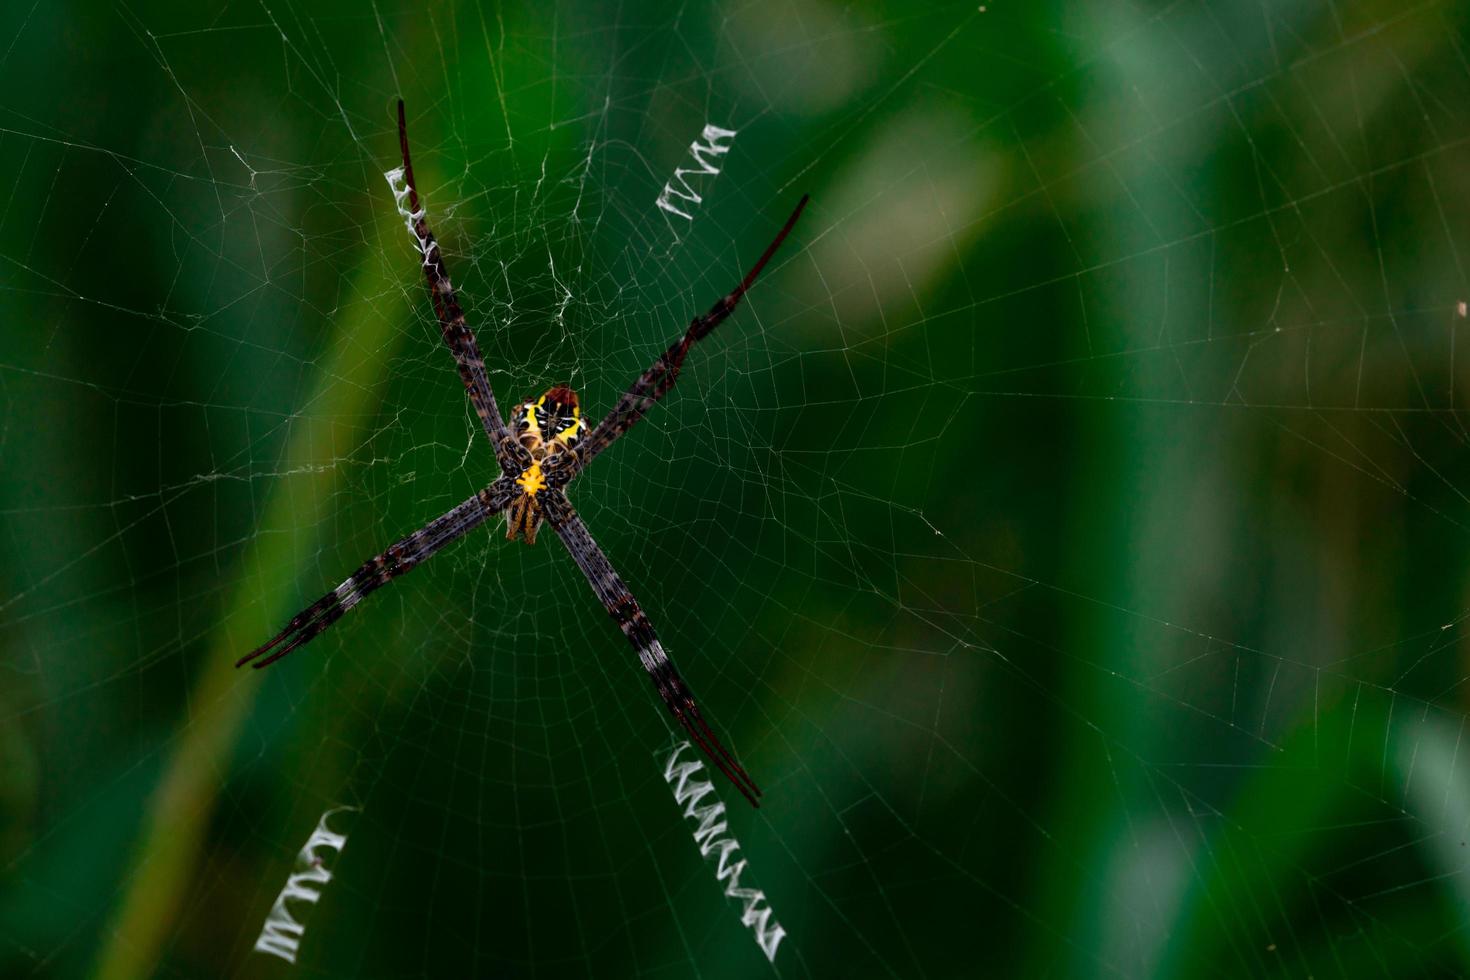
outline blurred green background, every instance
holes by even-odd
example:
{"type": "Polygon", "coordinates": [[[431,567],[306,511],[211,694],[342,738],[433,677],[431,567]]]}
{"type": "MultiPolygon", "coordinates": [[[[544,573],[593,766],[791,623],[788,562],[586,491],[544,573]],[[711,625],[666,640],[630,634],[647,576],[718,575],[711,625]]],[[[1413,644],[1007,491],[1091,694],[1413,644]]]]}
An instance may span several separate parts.
{"type": "Polygon", "coordinates": [[[1470,973],[1469,432],[1464,405],[1470,385],[1470,7],[1457,3],[883,4],[800,1],[725,5],[33,4],[0,19],[0,968],[4,976],[277,976],[290,969],[250,947],[321,813],[349,837],[319,904],[292,908],[307,927],[295,971],[312,976],[1437,976],[1470,973]],[[467,407],[382,172],[397,164],[393,104],[406,99],[419,183],[504,406],[569,380],[595,415],[755,257],[803,191],[814,204],[746,306],[695,354],[673,394],[571,489],[574,502],[651,616],[709,716],[767,793],[758,812],[721,784],[732,834],[787,937],[770,967],[700,856],[661,773],[677,729],[554,537],[527,549],[482,530],[366,603],[311,646],[260,675],[230,664],[367,557],[492,480],[495,462],[467,407]],[[686,222],[653,206],[706,123],[739,131],[686,222]]]}

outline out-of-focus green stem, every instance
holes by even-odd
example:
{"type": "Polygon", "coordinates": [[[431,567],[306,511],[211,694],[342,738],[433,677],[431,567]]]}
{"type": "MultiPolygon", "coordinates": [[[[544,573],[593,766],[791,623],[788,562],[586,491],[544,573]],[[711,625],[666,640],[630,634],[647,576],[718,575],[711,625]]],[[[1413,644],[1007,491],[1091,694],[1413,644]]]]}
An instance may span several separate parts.
{"type": "MultiPolygon", "coordinates": [[[[390,288],[378,258],[395,244],[390,233],[402,225],[385,219],[379,222],[378,241],[367,250],[352,293],[355,298],[343,308],[301,418],[295,420],[282,465],[291,473],[272,494],[258,530],[242,559],[239,575],[219,625],[213,635],[184,722],[174,738],[174,750],[149,807],[134,861],[97,964],[96,977],[106,980],[151,976],[187,889],[239,729],[258,689],[259,677],[252,671],[235,671],[233,664],[240,654],[274,632],[294,610],[281,606],[291,593],[277,589],[275,602],[262,602],[258,585],[283,569],[302,567],[317,544],[309,530],[319,525],[325,504],[338,485],[338,469],[319,466],[321,460],[345,454],[360,436],[355,422],[370,412],[397,337],[389,313],[374,301],[390,288]]],[[[403,249],[405,265],[412,265],[409,250],[403,249]]]]}

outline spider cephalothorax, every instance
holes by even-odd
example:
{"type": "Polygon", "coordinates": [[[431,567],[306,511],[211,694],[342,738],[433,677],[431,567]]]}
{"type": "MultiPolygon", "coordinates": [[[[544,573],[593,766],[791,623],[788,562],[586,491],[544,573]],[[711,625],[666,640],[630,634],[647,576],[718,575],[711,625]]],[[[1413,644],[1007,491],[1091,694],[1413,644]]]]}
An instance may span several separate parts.
{"type": "Polygon", "coordinates": [[[560,385],[551,388],[537,400],[520,403],[513,412],[510,426],[519,444],[529,453],[530,462],[514,480],[520,491],[507,506],[507,539],[513,540],[520,536],[529,544],[534,544],[543,517],[539,497],[550,485],[548,472],[543,471],[543,461],[570,450],[581,435],[582,425],[577,395],[570,387],[560,385]]]}
{"type": "Polygon", "coordinates": [[[338,586],[295,615],[278,634],[236,662],[261,668],[278,660],[325,631],[362,600],[500,512],[507,513],[508,537],[533,543],[542,521],[549,522],[606,610],[628,640],[668,710],[695,743],[754,806],[761,791],[706,723],[689,689],[670,660],[651,623],[564,494],[568,483],[590,462],[624,434],[672,388],[690,349],[731,314],[795,225],[808,200],[804,195],[777,235],[739,284],[705,313],[694,318],[686,330],[638,377],[601,421],[585,432],[575,393],[568,386],[555,386],[535,401],[522,403],[502,420],[479,348],[444,268],[443,257],[420,205],[409,154],[404,107],[398,102],[398,125],[402,167],[386,172],[397,206],[422,257],[421,265],[444,340],[456,362],[471,405],[485,431],[502,475],[454,508],[370,558],[338,586]]]}

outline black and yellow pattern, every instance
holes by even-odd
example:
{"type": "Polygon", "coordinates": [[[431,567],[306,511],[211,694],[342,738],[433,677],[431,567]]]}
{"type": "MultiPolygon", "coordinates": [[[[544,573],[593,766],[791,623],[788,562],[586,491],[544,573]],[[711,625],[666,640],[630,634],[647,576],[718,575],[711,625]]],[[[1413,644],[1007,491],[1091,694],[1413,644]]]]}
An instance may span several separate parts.
{"type": "Polygon", "coordinates": [[[531,459],[514,481],[523,493],[510,503],[507,512],[507,540],[523,539],[529,544],[535,544],[537,532],[544,518],[538,500],[539,494],[550,486],[548,474],[543,468],[542,462],[567,451],[580,439],[582,426],[579,404],[575,393],[569,386],[555,386],[535,401],[522,403],[515,413],[514,425],[516,439],[531,459]]]}

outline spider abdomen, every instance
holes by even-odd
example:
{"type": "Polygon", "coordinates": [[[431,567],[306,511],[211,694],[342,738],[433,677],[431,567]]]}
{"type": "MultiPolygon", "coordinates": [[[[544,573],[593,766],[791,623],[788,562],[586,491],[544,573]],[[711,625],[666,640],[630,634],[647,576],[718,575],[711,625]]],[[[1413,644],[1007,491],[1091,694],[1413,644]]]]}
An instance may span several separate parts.
{"type": "Polygon", "coordinates": [[[530,451],[535,459],[539,460],[552,453],[571,448],[581,436],[582,428],[578,398],[573,390],[565,386],[554,386],[536,400],[521,403],[511,416],[510,426],[520,444],[530,451]]]}

